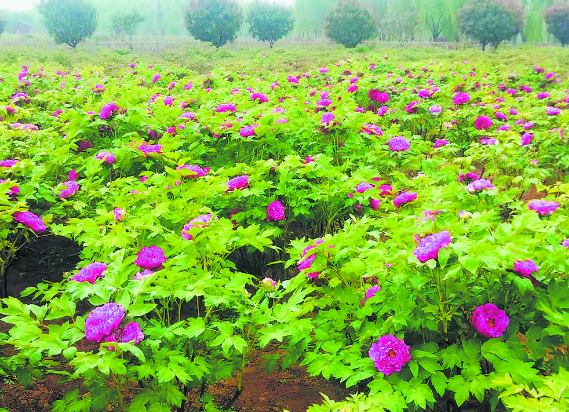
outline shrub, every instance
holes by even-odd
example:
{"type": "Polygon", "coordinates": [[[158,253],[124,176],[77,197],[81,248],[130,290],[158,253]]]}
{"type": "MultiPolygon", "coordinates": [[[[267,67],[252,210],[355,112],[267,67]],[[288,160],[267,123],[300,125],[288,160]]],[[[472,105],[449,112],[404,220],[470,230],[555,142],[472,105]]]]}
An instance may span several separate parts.
{"type": "Polygon", "coordinates": [[[292,30],[294,23],[293,11],[291,9],[281,5],[264,2],[258,0],[250,5],[247,16],[247,21],[250,27],[249,29],[252,37],[260,41],[268,41],[271,48],[275,42],[287,35],[292,30]]]}
{"type": "Polygon", "coordinates": [[[144,18],[137,10],[131,11],[133,12],[119,14],[114,16],[113,21],[113,30],[116,36],[122,40],[122,41],[126,41],[127,37],[130,43],[132,48],[132,38],[138,24],[144,21],[144,18]]]}
{"type": "Polygon", "coordinates": [[[569,3],[557,1],[555,3],[545,8],[544,13],[548,31],[560,41],[563,47],[564,46],[569,43],[569,3]]]}
{"type": "Polygon", "coordinates": [[[474,40],[480,42],[482,46],[482,50],[485,50],[486,45],[490,44],[497,48],[500,42],[510,39],[519,33],[523,26],[523,7],[518,1],[480,0],[471,0],[459,10],[458,24],[460,29],[468,36],[474,40]]]}
{"type": "Polygon", "coordinates": [[[349,48],[353,48],[363,41],[369,39],[374,35],[376,30],[372,16],[369,12],[356,2],[352,0],[341,0],[336,9],[331,11],[326,20],[325,26],[326,34],[335,42],[340,43],[349,48]]]}
{"type": "Polygon", "coordinates": [[[42,0],[38,7],[39,11],[43,16],[45,20],[45,24],[49,34],[57,44],[66,44],[74,48],[82,41],[91,36],[97,28],[97,15],[95,7],[90,2],[83,0],[42,0]]]}
{"type": "Polygon", "coordinates": [[[186,21],[187,29],[193,37],[199,40],[212,43],[217,48],[221,47],[227,43],[235,39],[243,21],[243,12],[240,6],[232,0],[193,0],[186,14],[186,21]]]}

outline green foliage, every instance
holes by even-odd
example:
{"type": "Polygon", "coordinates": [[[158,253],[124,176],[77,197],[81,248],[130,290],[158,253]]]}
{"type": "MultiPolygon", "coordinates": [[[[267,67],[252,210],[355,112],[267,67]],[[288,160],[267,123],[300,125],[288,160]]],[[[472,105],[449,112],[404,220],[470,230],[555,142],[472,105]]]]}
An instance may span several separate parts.
{"type": "Polygon", "coordinates": [[[227,43],[233,41],[241,27],[243,20],[243,12],[239,4],[232,0],[193,0],[186,14],[186,21],[187,29],[193,37],[199,40],[212,43],[217,48],[221,47],[227,43]]]}
{"type": "Polygon", "coordinates": [[[523,9],[520,3],[515,0],[509,1],[487,0],[471,0],[459,10],[458,24],[459,28],[468,36],[482,45],[482,51],[489,44],[497,48],[500,42],[511,39],[521,31],[523,24],[523,9]]]}
{"type": "Polygon", "coordinates": [[[5,19],[0,18],[0,35],[4,32],[7,22],[5,19]]]}
{"type": "Polygon", "coordinates": [[[66,44],[74,48],[82,41],[90,37],[95,31],[97,27],[97,15],[95,7],[87,0],[42,0],[38,7],[39,12],[43,15],[45,24],[49,34],[57,44],[66,44]]]}
{"type": "Polygon", "coordinates": [[[129,42],[132,43],[132,38],[136,30],[136,26],[144,21],[144,17],[137,11],[139,10],[135,10],[129,13],[124,13],[113,16],[113,30],[116,36],[120,38],[123,42],[128,38],[129,42]]]}
{"type": "Polygon", "coordinates": [[[332,40],[349,48],[354,48],[363,41],[372,38],[376,31],[372,15],[358,3],[353,0],[341,0],[338,4],[337,8],[331,11],[326,20],[326,24],[325,28],[327,36],[331,38],[332,40]]]}
{"type": "Polygon", "coordinates": [[[293,27],[294,23],[294,17],[292,9],[281,5],[259,0],[257,0],[249,5],[247,16],[247,22],[249,25],[249,30],[252,36],[260,41],[265,41],[269,42],[271,49],[275,42],[289,34],[293,27]]]}
{"type": "Polygon", "coordinates": [[[561,42],[562,46],[569,44],[569,3],[558,1],[544,9],[544,13],[548,31],[556,37],[561,42]]]}

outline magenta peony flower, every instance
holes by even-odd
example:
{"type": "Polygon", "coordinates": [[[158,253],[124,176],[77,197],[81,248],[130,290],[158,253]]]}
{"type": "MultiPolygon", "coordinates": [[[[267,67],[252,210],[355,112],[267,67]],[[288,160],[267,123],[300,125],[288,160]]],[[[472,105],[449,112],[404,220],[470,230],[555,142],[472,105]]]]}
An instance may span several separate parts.
{"type": "Polygon", "coordinates": [[[97,278],[104,278],[105,276],[103,272],[107,269],[107,264],[100,262],[93,262],[79,271],[79,273],[69,279],[71,280],[81,282],[88,282],[94,285],[97,278]]]}
{"type": "Polygon", "coordinates": [[[78,152],[82,152],[88,149],[93,147],[93,146],[89,141],[85,140],[82,140],[77,142],[77,150],[78,152]]]}
{"type": "Polygon", "coordinates": [[[28,211],[23,212],[18,212],[14,213],[14,220],[25,225],[29,227],[36,232],[43,232],[47,229],[42,219],[38,216],[28,211]]]}
{"type": "Polygon", "coordinates": [[[381,201],[380,199],[375,199],[371,198],[370,201],[370,206],[374,211],[378,211],[379,205],[381,201]]]}
{"type": "MultiPolygon", "coordinates": [[[[10,186],[10,191],[5,194],[9,196],[13,199],[10,200],[15,200],[17,199],[16,195],[20,193],[20,188],[17,186],[12,186],[11,188],[10,186]]],[[[0,179],[0,184],[5,183],[8,181],[6,180],[0,179]]]]}
{"type": "Polygon", "coordinates": [[[125,313],[123,307],[114,303],[107,303],[102,306],[95,308],[87,317],[85,321],[85,334],[87,340],[101,342],[106,337],[113,334],[113,332],[117,331],[119,325],[124,317],[125,313]]]}
{"type": "Polygon", "coordinates": [[[62,189],[60,195],[61,198],[65,199],[72,196],[76,193],[79,188],[79,184],[72,180],[68,180],[70,181],[63,182],[62,185],[65,186],[65,189],[62,189]]]}
{"type": "Polygon", "coordinates": [[[260,125],[258,124],[252,124],[254,125],[242,127],[239,131],[239,135],[243,137],[255,136],[255,128],[260,125]]]}
{"type": "Polygon", "coordinates": [[[442,139],[439,139],[435,141],[434,147],[435,149],[439,147],[446,146],[446,145],[450,144],[450,142],[446,140],[442,139]]]}
{"type": "Polygon", "coordinates": [[[79,174],[73,169],[71,169],[68,175],[68,180],[76,180],[79,176],[79,174]]]}
{"type": "MultiPolygon", "coordinates": [[[[188,240],[193,240],[193,236],[189,233],[190,229],[195,228],[204,228],[209,226],[211,222],[212,216],[212,212],[207,214],[201,215],[193,219],[189,223],[185,224],[182,230],[182,238],[188,240]]],[[[218,220],[217,216],[215,219],[218,220]]]]}
{"type": "Polygon", "coordinates": [[[368,97],[372,100],[377,102],[381,104],[386,103],[389,101],[389,94],[381,91],[377,89],[371,89],[368,93],[368,97]]]}
{"type": "Polygon", "coordinates": [[[533,128],[535,126],[535,122],[527,122],[525,123],[524,123],[522,127],[527,130],[533,128]]]}
{"type": "Polygon", "coordinates": [[[375,187],[373,184],[365,183],[361,183],[356,186],[356,192],[360,193],[364,193],[366,191],[375,187]]]}
{"type": "Polygon", "coordinates": [[[549,98],[550,97],[550,93],[548,92],[541,92],[537,94],[536,98],[539,99],[549,98]]]}
{"type": "Polygon", "coordinates": [[[368,353],[370,358],[374,361],[374,365],[378,371],[383,373],[386,375],[401,371],[403,365],[411,360],[410,351],[410,346],[405,345],[404,339],[400,340],[393,335],[384,335],[378,339],[378,341],[373,343],[368,353]]]}
{"type": "Polygon", "coordinates": [[[360,133],[362,132],[367,134],[381,136],[383,135],[382,130],[379,126],[373,124],[367,123],[365,123],[362,127],[360,133]]]}
{"type": "Polygon", "coordinates": [[[548,106],[546,110],[546,114],[549,115],[558,115],[561,113],[561,109],[553,107],[548,106]]]}
{"type": "Polygon", "coordinates": [[[115,207],[113,210],[114,217],[115,221],[123,221],[126,216],[126,211],[123,209],[115,207]]]}
{"type": "Polygon", "coordinates": [[[122,343],[130,342],[134,341],[134,345],[136,345],[144,339],[144,335],[138,322],[131,322],[125,326],[120,334],[120,339],[122,343]]]}
{"type": "Polygon", "coordinates": [[[507,121],[508,119],[508,117],[503,113],[498,111],[498,112],[495,113],[495,117],[501,120],[507,121]]]}
{"type": "Polygon", "coordinates": [[[419,261],[423,263],[431,259],[437,259],[439,250],[444,247],[451,243],[451,239],[450,235],[448,231],[441,231],[443,232],[435,233],[423,238],[420,240],[419,244],[413,253],[418,259],[419,261]]]}
{"type": "Polygon", "coordinates": [[[388,142],[391,151],[404,151],[409,150],[410,146],[410,141],[404,137],[402,136],[398,136],[391,138],[388,142]]]}
{"type": "Polygon", "coordinates": [[[521,146],[525,146],[530,144],[533,138],[533,134],[529,132],[527,132],[522,135],[521,136],[520,141],[521,139],[521,146]]]}
{"type": "Polygon", "coordinates": [[[251,100],[258,100],[259,104],[260,103],[268,102],[269,101],[266,95],[263,94],[258,92],[257,92],[250,94],[251,100]]]}
{"type": "Polygon", "coordinates": [[[285,219],[283,206],[280,201],[276,200],[278,201],[274,201],[268,206],[267,211],[267,215],[266,221],[268,222],[272,220],[276,222],[277,221],[283,220],[285,219]]]}
{"type": "Polygon", "coordinates": [[[322,115],[321,124],[324,125],[328,126],[335,118],[335,116],[334,114],[330,112],[327,112],[322,115]]]}
{"type": "Polygon", "coordinates": [[[193,172],[195,172],[195,174],[186,176],[184,177],[193,178],[197,178],[205,176],[210,171],[209,167],[202,168],[199,166],[195,165],[185,164],[186,165],[181,165],[176,167],[176,170],[189,170],[193,172]]]}
{"type": "Polygon", "coordinates": [[[377,286],[373,286],[369,288],[368,288],[365,295],[364,299],[361,302],[362,306],[364,306],[366,301],[374,296],[375,296],[375,294],[381,290],[381,287],[377,286]]]}
{"type": "Polygon", "coordinates": [[[153,246],[149,247],[142,247],[141,251],[139,252],[135,261],[136,265],[142,268],[149,269],[153,269],[160,268],[163,263],[167,260],[161,248],[157,246],[153,246]]]}
{"type": "Polygon", "coordinates": [[[431,91],[427,89],[422,89],[418,91],[417,95],[421,98],[426,99],[431,97],[431,91]]]}
{"type": "Polygon", "coordinates": [[[480,140],[480,144],[489,145],[494,145],[498,143],[498,141],[494,138],[490,138],[482,137],[480,140]]]}
{"type": "Polygon", "coordinates": [[[133,280],[141,280],[153,274],[154,272],[149,269],[145,269],[141,272],[138,272],[133,276],[133,280]]]}
{"type": "Polygon", "coordinates": [[[226,182],[226,184],[228,188],[225,193],[227,193],[236,189],[241,189],[248,188],[248,175],[242,175],[231,179],[226,182]]]}
{"type": "Polygon", "coordinates": [[[458,177],[458,181],[461,183],[469,183],[473,181],[478,180],[479,178],[478,174],[477,174],[473,172],[469,172],[465,174],[461,173],[459,173],[458,177]]]}
{"type": "Polygon", "coordinates": [[[94,157],[99,160],[103,160],[103,162],[111,164],[115,162],[116,158],[117,157],[113,154],[107,151],[101,151],[94,157]]]}
{"type": "Polygon", "coordinates": [[[539,269],[536,263],[531,260],[525,260],[521,261],[514,261],[514,270],[530,280],[535,288],[539,283],[532,275],[533,272],[538,273],[539,269]]]}
{"type": "Polygon", "coordinates": [[[509,324],[509,318],[504,311],[500,309],[495,305],[491,303],[487,303],[475,309],[472,316],[471,323],[481,335],[489,338],[493,338],[502,336],[506,330],[509,324]]]}
{"type": "Polygon", "coordinates": [[[561,244],[563,246],[567,247],[569,250],[569,239],[564,239],[561,244]]]}
{"type": "Polygon", "coordinates": [[[405,110],[406,112],[412,114],[419,108],[415,106],[418,106],[420,103],[420,101],[412,101],[407,105],[405,110]]]}
{"type": "Polygon", "coordinates": [[[221,113],[229,111],[234,112],[236,111],[236,105],[232,103],[221,103],[223,104],[219,104],[215,110],[216,112],[221,113]]]}
{"type": "Polygon", "coordinates": [[[533,200],[528,203],[528,208],[531,210],[535,210],[538,214],[543,215],[551,215],[560,205],[556,201],[533,200]]]}
{"type": "Polygon", "coordinates": [[[467,185],[466,189],[468,193],[472,194],[473,193],[477,191],[480,191],[484,189],[493,189],[494,187],[491,182],[490,180],[484,179],[478,179],[467,185]]]}
{"type": "Polygon", "coordinates": [[[394,198],[393,202],[395,206],[395,207],[399,207],[403,204],[413,201],[417,199],[417,193],[415,192],[409,192],[405,191],[394,198]]]}
{"type": "Polygon", "coordinates": [[[476,119],[474,127],[478,130],[485,130],[491,127],[493,124],[492,120],[489,117],[485,116],[480,116],[476,119]]]}
{"type": "Polygon", "coordinates": [[[497,129],[497,131],[509,131],[511,127],[509,126],[511,125],[505,124],[500,126],[497,129]]]}
{"type": "Polygon", "coordinates": [[[120,109],[116,104],[114,101],[108,103],[103,106],[100,112],[100,119],[105,120],[110,117],[113,113],[119,111],[120,109]]]}
{"type": "Polygon", "coordinates": [[[151,153],[155,153],[160,154],[163,146],[158,144],[154,145],[143,144],[137,147],[137,149],[141,151],[147,156],[151,153]]]}
{"type": "Polygon", "coordinates": [[[468,102],[470,98],[468,93],[464,92],[458,92],[453,98],[453,104],[458,105],[464,104],[468,102]]]}
{"type": "Polygon", "coordinates": [[[437,115],[441,113],[442,111],[442,107],[439,105],[433,105],[429,107],[429,112],[432,114],[437,115]]]}
{"type": "Polygon", "coordinates": [[[20,161],[18,160],[11,159],[8,159],[0,161],[0,167],[12,168],[10,167],[12,167],[20,161]]]}
{"type": "Polygon", "coordinates": [[[356,92],[358,90],[358,86],[355,84],[353,84],[348,87],[347,92],[352,93],[356,92]]]}
{"type": "Polygon", "coordinates": [[[152,82],[155,84],[161,77],[161,75],[159,74],[155,74],[153,77],[152,82]]]}

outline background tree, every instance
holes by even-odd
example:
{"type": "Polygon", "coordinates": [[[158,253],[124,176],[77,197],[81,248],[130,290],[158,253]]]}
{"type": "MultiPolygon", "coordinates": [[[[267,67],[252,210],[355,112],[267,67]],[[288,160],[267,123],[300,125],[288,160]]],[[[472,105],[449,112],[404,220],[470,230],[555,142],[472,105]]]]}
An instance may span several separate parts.
{"type": "Polygon", "coordinates": [[[247,21],[249,25],[249,30],[252,36],[260,41],[268,41],[271,48],[275,42],[284,37],[291,32],[294,24],[294,17],[292,9],[277,4],[264,2],[257,0],[249,6],[247,17],[247,21]]]}
{"type": "Polygon", "coordinates": [[[5,27],[7,23],[7,21],[2,18],[0,18],[0,36],[4,31],[5,27]]]}
{"type": "Polygon", "coordinates": [[[363,41],[372,38],[376,32],[372,14],[359,4],[352,0],[340,0],[336,9],[331,11],[326,20],[325,30],[327,35],[335,42],[340,43],[349,48],[353,48],[363,41]]]}
{"type": "Polygon", "coordinates": [[[384,20],[384,24],[386,24],[388,28],[388,39],[402,43],[416,40],[415,39],[416,29],[419,25],[419,15],[417,10],[396,10],[388,15],[386,20],[384,20]]]}
{"type": "Polygon", "coordinates": [[[317,39],[322,35],[327,14],[328,15],[331,2],[328,0],[296,0],[294,9],[295,17],[295,28],[294,32],[298,34],[302,37],[313,37],[317,39]]]}
{"type": "Polygon", "coordinates": [[[569,44],[569,3],[558,1],[544,9],[544,13],[548,31],[560,41],[563,47],[567,44],[569,44]]]}
{"type": "Polygon", "coordinates": [[[144,17],[136,9],[134,11],[117,15],[113,19],[113,31],[118,38],[122,41],[126,41],[128,40],[130,48],[132,49],[132,38],[136,29],[136,26],[144,21],[144,17]]]}
{"type": "Polygon", "coordinates": [[[82,41],[91,36],[97,28],[97,15],[95,7],[89,2],[82,0],[42,0],[38,7],[39,12],[44,16],[45,24],[49,34],[57,44],[66,44],[74,48],[82,41]]]}
{"type": "Polygon", "coordinates": [[[425,5],[424,20],[425,24],[429,31],[433,42],[438,41],[446,27],[450,24],[450,17],[445,4],[444,0],[433,0],[429,1],[425,1],[425,5]]]}
{"type": "Polygon", "coordinates": [[[515,1],[481,0],[471,0],[460,9],[458,18],[459,28],[468,36],[474,40],[480,42],[482,46],[482,50],[485,50],[486,45],[490,44],[497,48],[500,42],[511,39],[520,32],[523,26],[523,6],[519,3],[515,1]]]}
{"type": "Polygon", "coordinates": [[[210,42],[217,48],[221,47],[227,43],[234,40],[243,22],[243,12],[240,6],[235,2],[231,0],[193,0],[186,14],[186,21],[187,29],[194,38],[206,42],[210,42]]]}

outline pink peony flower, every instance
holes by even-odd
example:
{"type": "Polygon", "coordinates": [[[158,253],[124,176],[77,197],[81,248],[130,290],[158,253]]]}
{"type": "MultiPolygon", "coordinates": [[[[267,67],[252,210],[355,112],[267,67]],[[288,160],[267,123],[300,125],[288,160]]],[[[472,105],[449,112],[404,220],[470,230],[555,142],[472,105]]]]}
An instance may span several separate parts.
{"type": "Polygon", "coordinates": [[[412,101],[407,105],[405,110],[406,112],[411,114],[415,112],[418,108],[417,106],[420,104],[420,101],[412,101]]]}
{"type": "Polygon", "coordinates": [[[231,103],[221,103],[223,104],[219,104],[215,110],[216,112],[221,113],[229,111],[234,112],[236,111],[236,107],[235,104],[231,103]]]}
{"type": "Polygon", "coordinates": [[[248,188],[248,175],[243,175],[232,178],[225,183],[228,187],[228,188],[225,193],[227,193],[236,189],[241,189],[248,188]]]}
{"type": "Polygon", "coordinates": [[[561,113],[561,109],[554,107],[552,107],[548,106],[546,110],[546,114],[549,115],[558,115],[561,113]]]}
{"type": "Polygon", "coordinates": [[[137,147],[137,149],[141,151],[147,156],[151,153],[155,153],[160,154],[163,146],[158,144],[154,145],[143,144],[137,147]]]}
{"type": "Polygon", "coordinates": [[[0,161],[0,167],[12,168],[10,167],[12,167],[20,161],[18,160],[11,159],[8,159],[0,161]]]}
{"type": "Polygon", "coordinates": [[[364,306],[366,301],[371,298],[382,289],[378,286],[373,286],[369,288],[368,288],[365,295],[364,299],[361,302],[362,306],[364,306]]]}
{"type": "Polygon", "coordinates": [[[509,324],[509,318],[504,311],[500,309],[495,305],[491,303],[487,303],[487,304],[477,307],[474,311],[472,316],[471,323],[481,335],[490,338],[494,338],[502,336],[506,330],[509,324]]]}
{"type": "MultiPolygon", "coordinates": [[[[204,228],[209,226],[211,222],[212,216],[212,212],[207,214],[201,215],[191,220],[186,224],[184,226],[182,230],[182,238],[188,240],[193,240],[193,236],[189,233],[190,229],[195,228],[204,228]]],[[[215,219],[218,220],[217,216],[215,219]]]]}
{"type": "Polygon", "coordinates": [[[461,173],[458,176],[458,181],[461,183],[468,183],[479,179],[479,175],[473,172],[469,172],[465,174],[461,173]]]}
{"type": "Polygon", "coordinates": [[[126,211],[123,209],[115,207],[113,210],[114,217],[115,221],[121,221],[125,219],[126,215],[126,211]]]}
{"type": "Polygon", "coordinates": [[[445,247],[451,243],[451,239],[450,235],[448,231],[441,231],[443,232],[435,233],[423,238],[420,240],[419,244],[413,253],[417,258],[420,262],[424,263],[428,260],[435,259],[438,257],[438,253],[440,249],[445,247]]]}
{"type": "Polygon", "coordinates": [[[494,138],[490,138],[482,137],[480,140],[480,144],[489,145],[494,145],[498,143],[498,141],[494,138]]]}
{"type": "Polygon", "coordinates": [[[159,74],[155,74],[153,77],[152,82],[155,84],[161,77],[161,75],[159,74]]]}
{"type": "Polygon", "coordinates": [[[484,189],[493,189],[494,187],[492,184],[490,180],[484,179],[478,179],[467,185],[466,189],[468,193],[472,194],[475,192],[480,191],[484,189]]]}
{"type": "Polygon", "coordinates": [[[72,180],[68,180],[70,181],[63,182],[62,185],[66,188],[61,190],[60,197],[64,199],[65,199],[72,196],[76,193],[79,188],[79,184],[72,180]]]}
{"type": "Polygon", "coordinates": [[[464,92],[458,92],[453,98],[453,104],[458,105],[464,104],[468,102],[470,98],[468,93],[464,92]]]}
{"type": "Polygon", "coordinates": [[[381,201],[380,199],[375,199],[371,198],[370,201],[370,206],[374,211],[378,211],[379,207],[379,205],[381,201]]]}
{"type": "Polygon", "coordinates": [[[254,125],[242,127],[239,131],[239,135],[243,137],[255,136],[255,128],[260,125],[258,124],[252,124],[254,125]]]}
{"type": "Polygon", "coordinates": [[[259,104],[260,103],[268,102],[269,101],[266,95],[263,94],[258,92],[254,92],[256,93],[251,93],[250,98],[251,96],[251,100],[258,100],[259,104]]]}
{"type": "Polygon", "coordinates": [[[549,98],[550,97],[550,93],[548,92],[541,92],[537,94],[536,98],[539,99],[549,98]]]}
{"type": "Polygon", "coordinates": [[[276,200],[276,201],[271,202],[267,209],[267,216],[266,220],[267,222],[271,221],[271,220],[276,222],[277,221],[283,220],[285,219],[283,206],[280,201],[276,200]]]}
{"type": "Polygon", "coordinates": [[[183,177],[193,178],[197,178],[205,176],[210,171],[210,167],[201,168],[200,166],[188,164],[184,164],[186,165],[181,165],[176,167],[176,170],[188,170],[195,173],[195,174],[185,176],[183,177]]]}
{"type": "Polygon", "coordinates": [[[262,288],[267,291],[273,291],[276,287],[277,285],[277,281],[274,281],[272,278],[266,277],[260,282],[262,288]]]}
{"type": "Polygon", "coordinates": [[[96,279],[100,277],[101,278],[105,277],[104,273],[107,268],[107,264],[100,262],[94,262],[83,268],[74,276],[70,280],[81,282],[88,282],[92,284],[95,284],[96,279]]]}
{"type": "Polygon", "coordinates": [[[105,163],[111,164],[115,162],[116,158],[117,157],[113,154],[107,151],[100,151],[95,157],[96,159],[101,160],[105,163]]]}
{"type": "Polygon", "coordinates": [[[411,360],[410,351],[410,346],[405,345],[404,339],[400,340],[393,335],[384,335],[378,339],[378,341],[373,343],[368,353],[370,358],[374,361],[374,365],[378,371],[383,373],[386,375],[401,371],[402,366],[411,360]]]}
{"type": "Polygon", "coordinates": [[[174,102],[174,97],[169,96],[165,96],[163,102],[165,106],[172,106],[174,102]]]}
{"type": "Polygon", "coordinates": [[[536,125],[535,124],[534,122],[528,122],[524,123],[522,127],[527,130],[532,128],[536,125]]]}
{"type": "Polygon", "coordinates": [[[413,201],[417,199],[417,192],[409,192],[405,191],[394,198],[393,202],[395,206],[395,207],[399,207],[404,204],[413,201]]]}
{"type": "Polygon", "coordinates": [[[107,303],[102,306],[95,308],[87,317],[85,321],[85,334],[87,340],[101,342],[106,337],[113,334],[113,332],[117,331],[119,325],[123,319],[125,314],[123,307],[114,303],[107,303]]]}
{"type": "Polygon", "coordinates": [[[521,139],[521,146],[525,146],[530,144],[533,138],[533,134],[529,132],[527,132],[522,135],[521,136],[520,141],[521,139]]]}
{"type": "Polygon", "coordinates": [[[485,116],[480,116],[476,119],[475,124],[475,128],[478,130],[485,130],[489,128],[493,125],[492,121],[489,117],[485,116]]]}
{"type": "Polygon", "coordinates": [[[409,150],[410,146],[410,141],[404,137],[402,136],[398,136],[391,138],[388,142],[391,151],[404,151],[409,150]]]}
{"type": "Polygon", "coordinates": [[[535,288],[539,283],[532,275],[533,272],[538,273],[539,269],[536,263],[531,260],[525,260],[521,261],[514,261],[514,270],[519,273],[524,277],[528,278],[532,283],[535,288]]]}
{"type": "Polygon", "coordinates": [[[373,124],[367,123],[365,123],[362,127],[360,133],[365,133],[371,135],[383,136],[382,129],[378,126],[373,124]]]}
{"type": "Polygon", "coordinates": [[[533,200],[528,203],[528,208],[531,210],[535,210],[538,214],[543,215],[550,215],[560,206],[559,203],[552,201],[537,200],[533,200]]]}
{"type": "Polygon", "coordinates": [[[567,247],[569,250],[569,239],[564,239],[561,244],[563,246],[567,247]]]}
{"type": "Polygon", "coordinates": [[[429,107],[429,112],[432,114],[438,115],[439,114],[442,112],[442,107],[439,105],[433,105],[429,107]]]}
{"type": "Polygon", "coordinates": [[[153,246],[149,247],[142,247],[141,251],[139,252],[135,261],[136,265],[142,268],[149,269],[153,269],[160,268],[167,259],[164,254],[162,249],[157,246],[153,246]]]}
{"type": "Polygon", "coordinates": [[[334,114],[330,112],[325,112],[327,113],[324,113],[321,120],[321,124],[324,125],[328,126],[335,118],[335,116],[334,114]]]}
{"type": "Polygon", "coordinates": [[[366,191],[375,187],[373,184],[365,183],[361,183],[356,186],[356,192],[360,193],[364,193],[366,191]]]}
{"type": "Polygon", "coordinates": [[[134,345],[136,345],[144,339],[144,335],[138,322],[131,322],[125,326],[120,334],[120,341],[124,343],[134,341],[134,345]]]}
{"type": "Polygon", "coordinates": [[[447,140],[439,139],[435,141],[434,147],[435,149],[439,147],[445,146],[451,143],[447,140]]]}
{"type": "Polygon", "coordinates": [[[137,272],[133,277],[133,280],[142,280],[147,277],[153,274],[154,272],[149,269],[145,269],[141,272],[137,272]]]}
{"type": "Polygon", "coordinates": [[[118,112],[120,109],[116,104],[114,101],[108,103],[103,106],[100,112],[100,118],[101,120],[105,120],[110,117],[113,113],[118,112]]]}
{"type": "Polygon", "coordinates": [[[389,101],[389,94],[381,91],[377,89],[371,89],[368,93],[368,97],[372,100],[377,102],[381,104],[386,103],[389,101]]]}
{"type": "Polygon", "coordinates": [[[29,227],[36,232],[43,232],[47,229],[42,219],[38,216],[28,211],[23,212],[18,212],[14,213],[14,220],[25,225],[29,227]]]}

